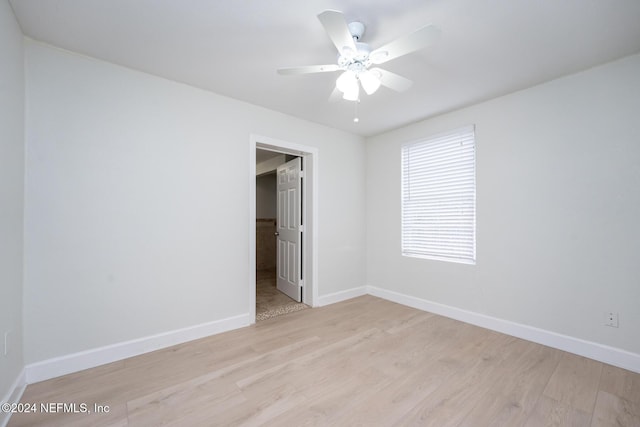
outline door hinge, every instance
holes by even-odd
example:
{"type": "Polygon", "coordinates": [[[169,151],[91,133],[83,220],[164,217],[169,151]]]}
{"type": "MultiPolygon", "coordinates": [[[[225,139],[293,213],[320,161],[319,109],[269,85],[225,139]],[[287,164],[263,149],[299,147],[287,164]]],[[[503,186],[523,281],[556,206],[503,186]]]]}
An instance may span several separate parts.
{"type": "Polygon", "coordinates": [[[304,227],[303,225],[299,225],[299,232],[304,232],[304,227]]]}
{"type": "Polygon", "coordinates": [[[303,287],[304,283],[304,282],[303,280],[299,280],[299,286],[302,287],[303,287]]]}
{"type": "Polygon", "coordinates": [[[303,178],[304,176],[304,171],[299,171],[299,178],[303,178]]]}

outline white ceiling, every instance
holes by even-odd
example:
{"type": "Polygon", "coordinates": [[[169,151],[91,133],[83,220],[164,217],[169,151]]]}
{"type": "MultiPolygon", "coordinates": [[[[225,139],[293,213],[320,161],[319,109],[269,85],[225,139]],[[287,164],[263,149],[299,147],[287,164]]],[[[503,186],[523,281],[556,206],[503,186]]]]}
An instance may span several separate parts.
{"type": "Polygon", "coordinates": [[[640,0],[353,0],[349,1],[251,0],[10,0],[18,20],[26,36],[73,51],[202,88],[237,99],[354,133],[369,136],[448,111],[521,89],[640,51],[640,0]],[[349,21],[358,19],[367,26],[363,40],[375,48],[430,22],[440,27],[442,36],[438,43],[421,51],[386,63],[383,68],[414,80],[412,88],[400,94],[383,87],[372,96],[363,95],[359,108],[360,123],[353,123],[354,103],[346,101],[327,102],[338,73],[291,76],[278,76],[276,69],[282,67],[335,63],[336,51],[317,18],[317,14],[327,9],[342,10],[349,21]]]}

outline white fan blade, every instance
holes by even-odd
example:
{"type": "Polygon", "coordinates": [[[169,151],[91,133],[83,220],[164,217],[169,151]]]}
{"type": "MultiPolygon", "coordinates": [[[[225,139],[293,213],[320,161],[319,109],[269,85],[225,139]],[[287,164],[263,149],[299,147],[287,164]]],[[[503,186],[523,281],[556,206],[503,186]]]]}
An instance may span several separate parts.
{"type": "Polygon", "coordinates": [[[356,48],[355,43],[351,34],[344,16],[341,12],[332,10],[326,10],[318,15],[318,18],[324,27],[325,30],[341,55],[345,47],[350,49],[352,52],[356,52],[356,48]]]}
{"type": "Polygon", "coordinates": [[[278,74],[285,75],[292,75],[314,73],[331,72],[339,70],[339,66],[334,64],[328,65],[320,65],[306,66],[286,68],[282,68],[277,70],[278,74]]]}
{"type": "Polygon", "coordinates": [[[394,73],[378,68],[372,68],[370,71],[378,75],[380,80],[381,84],[389,88],[399,92],[402,92],[408,89],[412,85],[412,81],[394,73]]]}
{"type": "Polygon", "coordinates": [[[377,64],[381,64],[396,58],[416,51],[424,48],[435,42],[440,36],[441,32],[435,25],[427,25],[406,36],[395,40],[371,52],[369,56],[372,63],[377,64]]]}

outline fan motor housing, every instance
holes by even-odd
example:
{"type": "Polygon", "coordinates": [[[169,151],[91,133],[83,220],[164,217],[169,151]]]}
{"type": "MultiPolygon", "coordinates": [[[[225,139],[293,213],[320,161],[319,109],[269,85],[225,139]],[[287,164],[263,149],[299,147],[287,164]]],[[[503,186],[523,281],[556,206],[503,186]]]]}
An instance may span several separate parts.
{"type": "Polygon", "coordinates": [[[369,54],[370,54],[371,50],[370,46],[366,43],[364,43],[356,42],[356,49],[357,49],[355,57],[358,60],[363,60],[367,58],[368,58],[369,54]]]}
{"type": "Polygon", "coordinates": [[[371,51],[370,47],[367,43],[355,42],[356,51],[354,52],[349,48],[343,50],[338,56],[338,63],[341,67],[346,68],[352,69],[359,68],[365,68],[369,66],[369,55],[371,51]]]}

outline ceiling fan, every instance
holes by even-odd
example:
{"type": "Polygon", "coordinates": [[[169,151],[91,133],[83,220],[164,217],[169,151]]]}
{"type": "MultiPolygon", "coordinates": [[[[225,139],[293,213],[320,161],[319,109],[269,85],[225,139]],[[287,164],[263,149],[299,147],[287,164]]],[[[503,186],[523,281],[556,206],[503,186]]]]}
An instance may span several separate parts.
{"type": "Polygon", "coordinates": [[[427,47],[438,39],[441,31],[434,25],[427,25],[420,28],[408,35],[397,39],[373,51],[368,44],[359,41],[364,33],[365,27],[361,22],[347,23],[342,12],[331,10],[326,10],[317,16],[338,51],[338,57],[337,64],[317,65],[277,69],[280,75],[289,75],[343,71],[336,81],[336,87],[330,99],[337,98],[340,93],[345,100],[355,101],[359,100],[360,84],[368,95],[375,93],[381,85],[400,92],[407,90],[411,86],[412,81],[394,73],[372,66],[382,64],[399,57],[427,47]]]}

